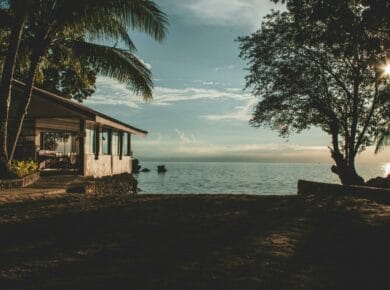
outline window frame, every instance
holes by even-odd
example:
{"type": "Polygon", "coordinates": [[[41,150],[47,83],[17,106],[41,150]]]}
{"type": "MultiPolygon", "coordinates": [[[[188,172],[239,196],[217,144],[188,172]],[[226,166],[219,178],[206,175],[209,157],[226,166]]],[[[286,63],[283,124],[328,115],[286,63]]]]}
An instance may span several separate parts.
{"type": "Polygon", "coordinates": [[[101,141],[101,154],[104,155],[112,155],[112,141],[111,143],[112,135],[112,130],[109,128],[103,127],[101,131],[100,137],[101,141]],[[107,152],[104,150],[105,148],[104,142],[107,141],[107,152]],[[105,133],[107,133],[107,140],[103,140],[105,133]]]}

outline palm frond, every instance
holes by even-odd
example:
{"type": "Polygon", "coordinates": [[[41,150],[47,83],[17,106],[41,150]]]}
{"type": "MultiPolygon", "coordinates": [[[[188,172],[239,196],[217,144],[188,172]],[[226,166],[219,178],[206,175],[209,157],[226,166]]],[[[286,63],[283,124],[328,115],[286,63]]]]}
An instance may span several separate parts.
{"type": "Polygon", "coordinates": [[[122,6],[125,10],[121,13],[118,5],[116,13],[123,14],[123,19],[127,20],[127,24],[134,29],[139,30],[148,34],[160,41],[166,37],[168,22],[166,14],[162,12],[157,4],[152,1],[148,0],[130,0],[126,1],[122,0],[116,0],[122,2],[122,6]]]}
{"type": "Polygon", "coordinates": [[[75,38],[74,36],[79,35],[86,35],[92,42],[96,41],[101,42],[107,41],[122,42],[126,47],[128,51],[134,52],[137,50],[133,42],[128,33],[126,28],[119,20],[112,16],[108,15],[107,17],[103,18],[96,19],[92,22],[90,19],[82,18],[78,21],[77,25],[68,28],[64,31],[66,35],[66,31],[75,38]]]}
{"type": "Polygon", "coordinates": [[[13,18],[10,14],[10,13],[9,9],[3,8],[2,9],[0,5],[0,29],[2,29],[9,28],[12,22],[13,22],[13,18]]]}
{"type": "Polygon", "coordinates": [[[110,19],[115,19],[124,26],[127,30],[131,29],[147,33],[159,42],[165,38],[167,29],[168,22],[166,16],[153,1],[147,0],[114,0],[110,1],[104,0],[63,0],[58,2],[52,18],[56,21],[58,26],[78,27],[82,27],[86,31],[96,31],[95,24],[101,28],[105,25],[105,30],[109,31],[113,29],[110,19]]]}
{"type": "Polygon", "coordinates": [[[77,57],[85,58],[90,65],[101,75],[117,79],[119,81],[128,85],[129,87],[135,94],[140,95],[147,101],[152,100],[152,94],[153,84],[150,70],[146,66],[139,58],[129,51],[122,50],[117,48],[109,47],[88,42],[77,41],[72,43],[72,47],[75,55],[77,57]]]}
{"type": "MultiPolygon", "coordinates": [[[[105,19],[96,19],[93,24],[89,27],[87,32],[88,36],[94,40],[107,40],[122,41],[126,46],[129,51],[134,52],[136,51],[136,48],[126,29],[126,27],[117,19],[113,17],[108,17],[105,19]]],[[[82,29],[83,30],[85,29],[85,25],[82,29]]],[[[74,33],[76,29],[73,29],[74,33]]]]}

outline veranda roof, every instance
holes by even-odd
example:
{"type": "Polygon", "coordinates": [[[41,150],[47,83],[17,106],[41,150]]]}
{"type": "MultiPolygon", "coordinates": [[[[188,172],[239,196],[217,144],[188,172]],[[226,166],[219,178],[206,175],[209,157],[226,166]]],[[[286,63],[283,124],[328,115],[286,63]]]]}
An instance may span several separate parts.
{"type": "MultiPolygon", "coordinates": [[[[79,103],[77,103],[66,98],[50,92],[36,87],[34,87],[33,96],[49,102],[56,105],[59,105],[68,111],[74,112],[81,117],[85,118],[84,119],[96,122],[104,126],[107,126],[123,131],[137,135],[141,135],[144,136],[148,134],[148,132],[144,130],[135,127],[99,112],[79,103]]],[[[14,83],[19,91],[25,89],[25,83],[15,80],[14,79],[14,83]]],[[[50,113],[55,114],[55,111],[50,113]]]]}

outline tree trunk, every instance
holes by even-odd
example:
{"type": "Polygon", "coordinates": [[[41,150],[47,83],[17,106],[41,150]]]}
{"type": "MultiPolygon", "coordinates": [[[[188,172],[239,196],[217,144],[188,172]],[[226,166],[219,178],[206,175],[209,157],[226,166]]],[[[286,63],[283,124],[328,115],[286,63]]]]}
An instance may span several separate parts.
{"type": "Polygon", "coordinates": [[[336,174],[337,174],[340,180],[343,185],[364,185],[364,179],[357,174],[354,163],[355,159],[355,154],[351,155],[351,152],[347,159],[341,152],[339,148],[339,143],[338,139],[339,129],[337,124],[331,124],[332,132],[332,138],[333,150],[331,150],[331,155],[334,160],[336,164],[331,167],[331,171],[336,174]]]}
{"type": "Polygon", "coordinates": [[[360,186],[365,184],[364,179],[360,176],[357,173],[354,167],[355,166],[347,165],[345,161],[342,164],[338,165],[333,165],[331,168],[332,172],[338,175],[343,185],[360,185],[360,186]]]}
{"type": "Polygon", "coordinates": [[[9,39],[9,44],[7,53],[4,59],[4,63],[0,87],[0,176],[8,176],[10,171],[10,163],[12,159],[9,158],[8,143],[9,133],[8,135],[9,111],[11,100],[13,75],[14,75],[16,65],[17,57],[23,31],[25,20],[25,16],[23,12],[22,15],[15,15],[15,21],[11,29],[11,33],[9,39]]]}
{"type": "Polygon", "coordinates": [[[336,164],[331,167],[331,171],[336,174],[337,174],[340,179],[342,184],[345,185],[364,185],[364,182],[365,183],[363,178],[357,174],[354,164],[354,156],[351,164],[351,156],[348,161],[340,152],[338,148],[339,147],[334,147],[332,151],[332,157],[334,160],[336,164]]]}
{"type": "Polygon", "coordinates": [[[7,158],[1,158],[0,161],[0,178],[6,178],[13,177],[11,173],[11,161],[7,158]]]}
{"type": "Polygon", "coordinates": [[[14,133],[14,136],[11,138],[12,142],[10,145],[10,150],[9,159],[12,160],[15,152],[17,143],[19,139],[21,133],[24,120],[27,114],[31,99],[35,81],[37,71],[42,55],[41,50],[35,52],[34,51],[31,57],[31,61],[30,70],[27,78],[25,90],[21,102],[20,106],[17,110],[16,121],[14,133]]]}

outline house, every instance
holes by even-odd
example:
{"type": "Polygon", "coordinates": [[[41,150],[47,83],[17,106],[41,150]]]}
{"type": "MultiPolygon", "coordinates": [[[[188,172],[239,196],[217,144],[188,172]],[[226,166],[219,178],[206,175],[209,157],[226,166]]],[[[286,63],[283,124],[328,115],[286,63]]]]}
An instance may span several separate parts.
{"type": "MultiPolygon", "coordinates": [[[[146,136],[148,132],[137,128],[75,102],[41,89],[34,88],[32,98],[15,153],[15,159],[33,159],[39,162],[40,170],[65,170],[77,172],[79,175],[98,177],[123,173],[132,173],[132,158],[131,141],[133,135],[146,136]]],[[[17,103],[20,95],[24,90],[24,84],[15,81],[12,103],[14,108],[17,103]]],[[[14,114],[11,108],[10,117],[14,114]]]]}

